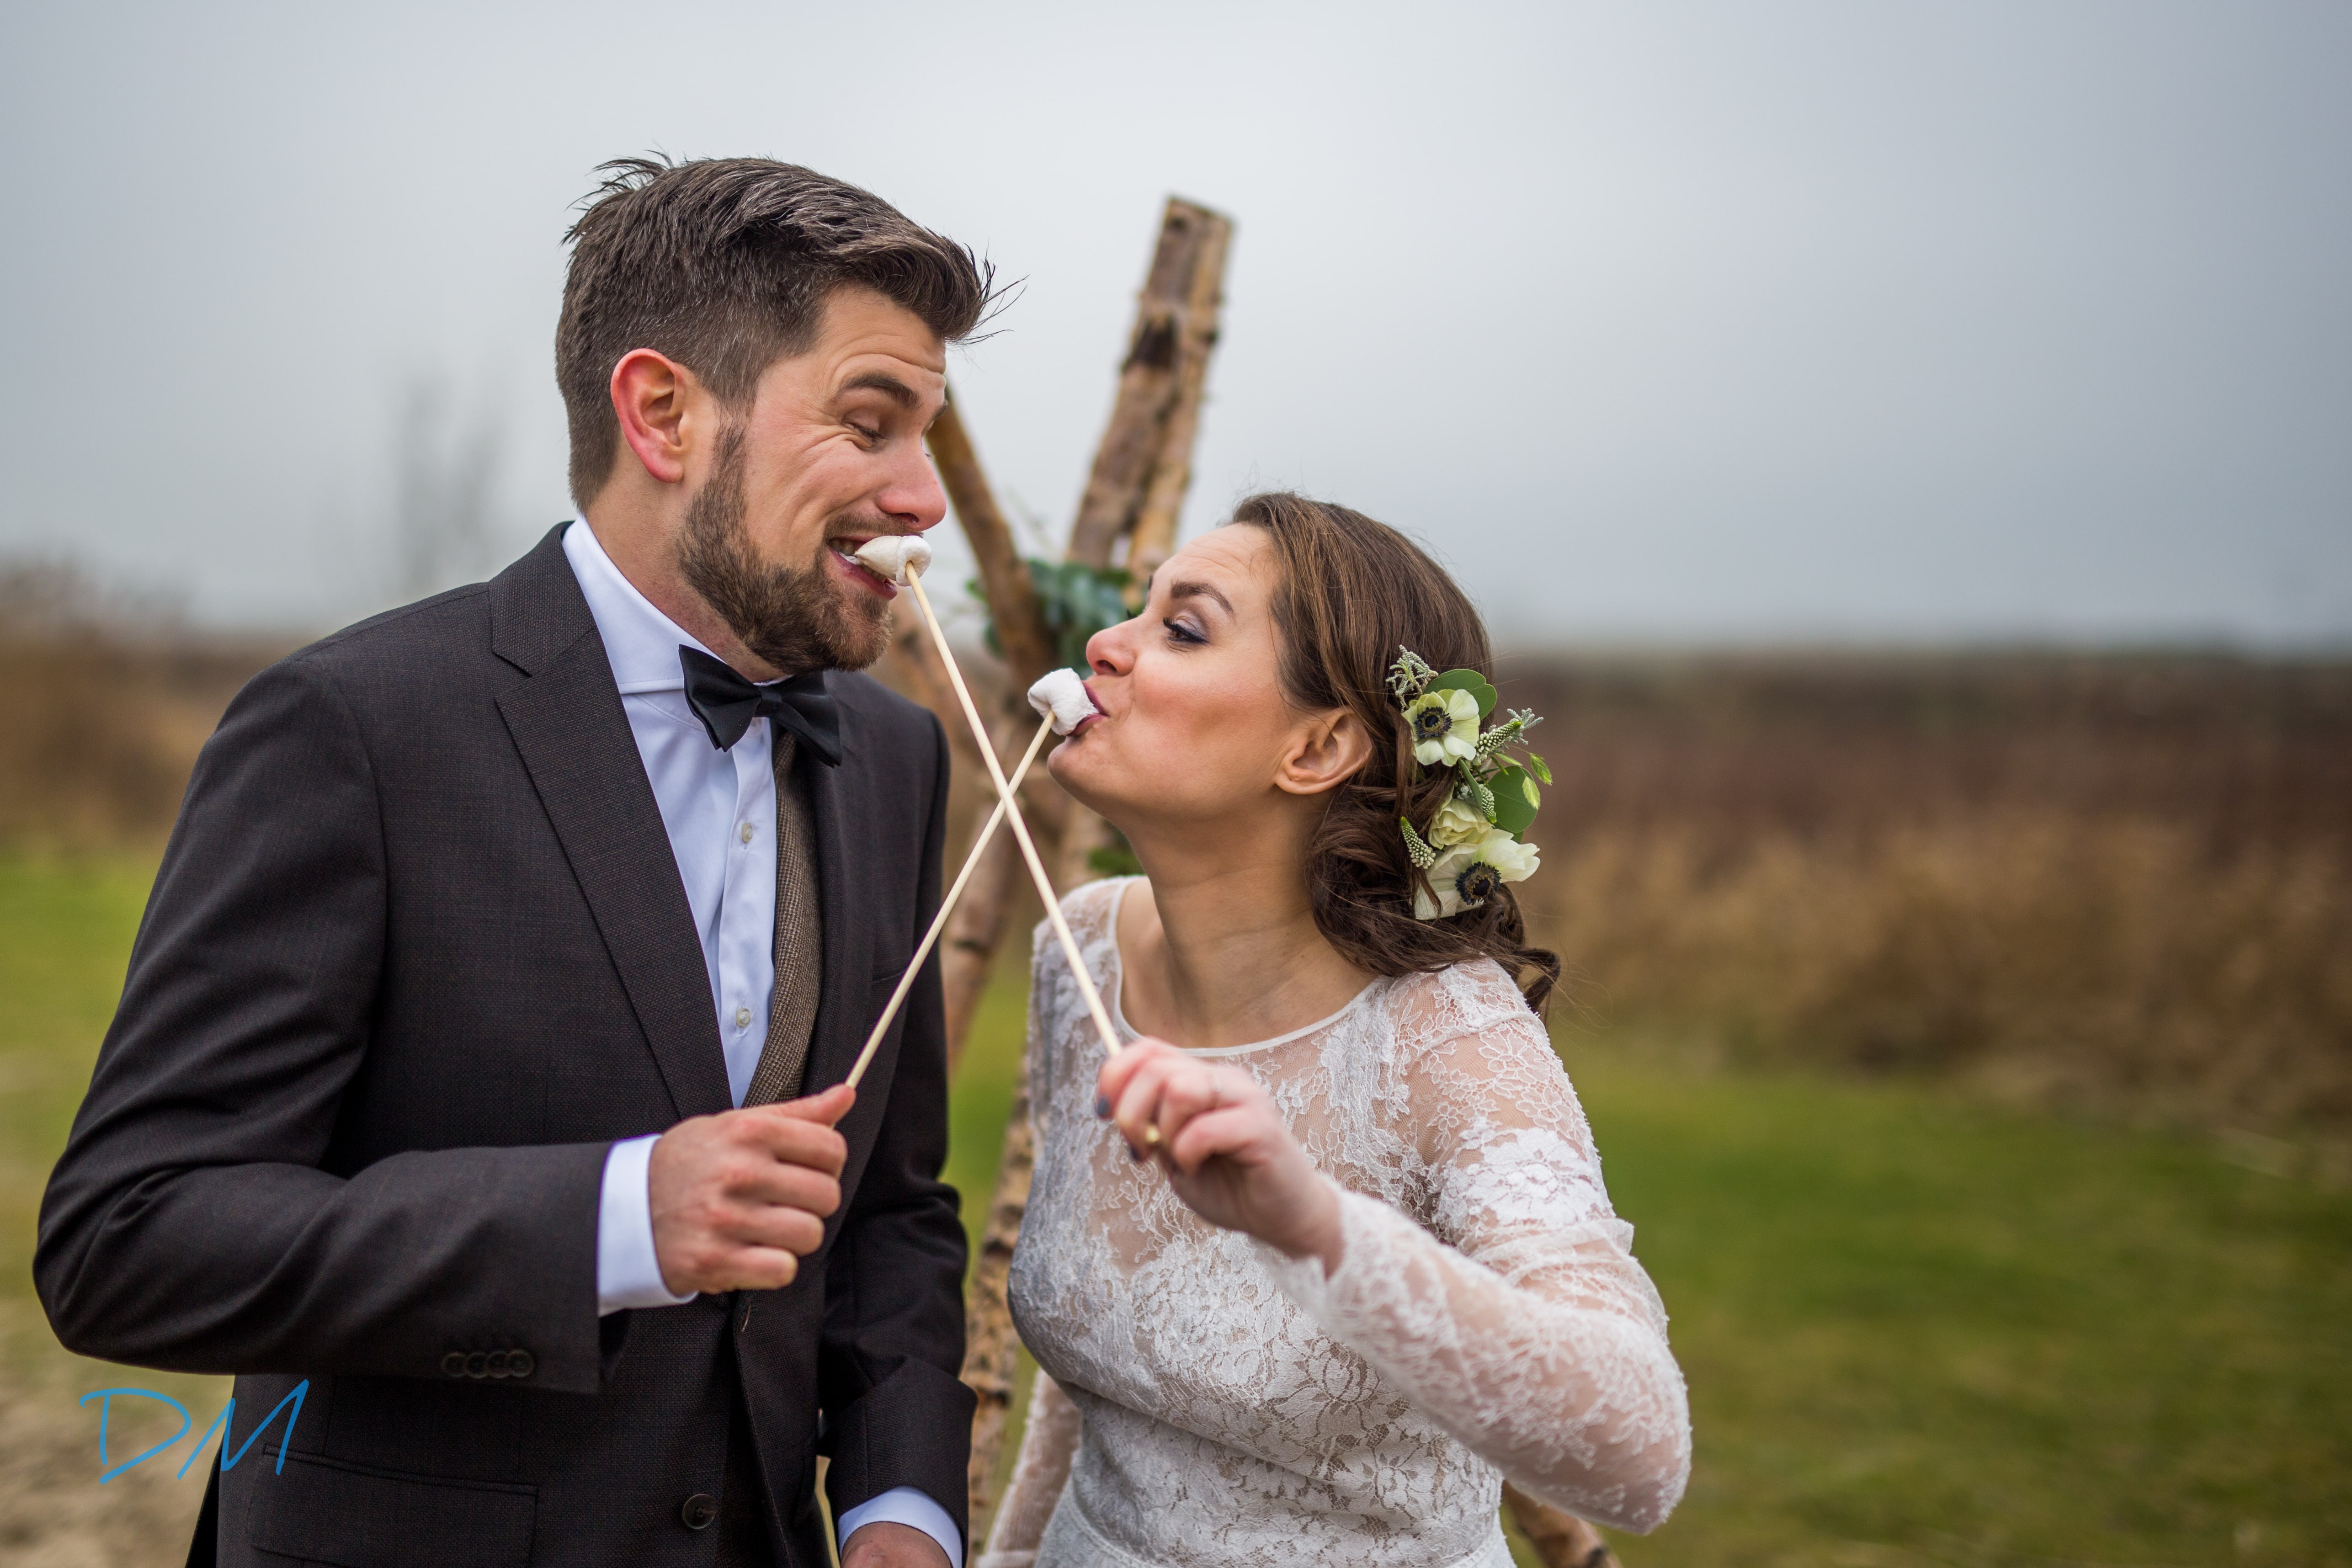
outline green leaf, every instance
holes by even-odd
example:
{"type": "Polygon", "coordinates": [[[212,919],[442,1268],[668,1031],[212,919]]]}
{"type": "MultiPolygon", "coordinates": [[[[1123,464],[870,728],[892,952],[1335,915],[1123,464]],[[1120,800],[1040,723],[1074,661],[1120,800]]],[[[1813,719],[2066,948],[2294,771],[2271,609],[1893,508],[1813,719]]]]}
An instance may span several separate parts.
{"type": "Polygon", "coordinates": [[[1523,768],[1513,767],[1500,770],[1491,780],[1496,808],[1491,817],[1496,826],[1517,837],[1524,833],[1537,814],[1540,798],[1535,781],[1523,768]]]}
{"type": "MultiPolygon", "coordinates": [[[[1039,601],[1040,616],[1055,642],[1057,656],[1066,666],[1083,671],[1088,668],[1084,651],[1087,640],[1097,632],[1130,617],[1124,595],[1133,579],[1124,569],[1097,569],[1075,562],[1053,562],[1033,558],[1025,562],[1039,601]]],[[[984,636],[992,650],[1000,652],[992,622],[984,636]]]]}
{"type": "Polygon", "coordinates": [[[1543,758],[1531,753],[1528,756],[1528,769],[1545,785],[1549,786],[1553,782],[1551,775],[1543,758]]]}
{"type": "Polygon", "coordinates": [[[1095,848],[1087,852],[1087,861],[1088,868],[1105,878],[1140,875],[1143,868],[1131,849],[1122,842],[1113,846],[1095,848]]]}
{"type": "Polygon", "coordinates": [[[1476,671],[1466,669],[1454,669],[1439,675],[1428,685],[1427,691],[1461,690],[1470,693],[1477,701],[1481,723],[1493,712],[1498,702],[1498,694],[1476,671]]]}

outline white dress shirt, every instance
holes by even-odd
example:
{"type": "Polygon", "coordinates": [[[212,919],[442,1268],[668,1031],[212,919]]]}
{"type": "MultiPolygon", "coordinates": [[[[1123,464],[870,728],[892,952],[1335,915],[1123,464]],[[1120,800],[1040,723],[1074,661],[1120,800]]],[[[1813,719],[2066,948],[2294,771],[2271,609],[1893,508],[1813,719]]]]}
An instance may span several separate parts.
{"type": "MultiPolygon", "coordinates": [[[[711,653],[643,596],[613,563],[583,519],[567,528],[562,546],[599,632],[675,857],[705,956],[732,1103],[740,1105],[764,1047],[772,990],[777,841],[772,733],[768,719],[755,719],[731,749],[719,752],[685,700],[679,647],[711,653]]],[[[600,1202],[597,1276],[600,1313],[677,1305],[693,1298],[671,1294],[663,1282],[654,1249],[646,1170],[656,1134],[615,1143],[606,1155],[600,1202]]],[[[862,1524],[887,1520],[930,1534],[961,1568],[961,1536],[946,1509],[917,1489],[898,1487],[847,1512],[836,1522],[842,1543],[862,1524]]]]}

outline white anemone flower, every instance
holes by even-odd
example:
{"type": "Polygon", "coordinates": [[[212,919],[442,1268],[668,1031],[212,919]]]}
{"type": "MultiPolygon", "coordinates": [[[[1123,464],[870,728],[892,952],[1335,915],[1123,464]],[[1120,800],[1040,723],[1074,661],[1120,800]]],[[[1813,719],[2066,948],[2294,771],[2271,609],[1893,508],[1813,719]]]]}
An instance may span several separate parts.
{"type": "Polygon", "coordinates": [[[1445,849],[1425,874],[1437,897],[1433,901],[1429,893],[1415,887],[1415,917],[1423,920],[1449,916],[1481,905],[1505,884],[1523,881],[1538,868],[1538,852],[1536,845],[1523,843],[1491,825],[1480,838],[1445,849]]]}
{"type": "Polygon", "coordinates": [[[1472,758],[1475,754],[1480,716],[1476,697],[1458,688],[1427,692],[1405,706],[1404,715],[1413,740],[1415,759],[1424,767],[1448,766],[1472,758]]]}
{"type": "Polygon", "coordinates": [[[1442,850],[1474,841],[1493,830],[1493,825],[1472,801],[1453,795],[1444,803],[1433,822],[1427,837],[1432,845],[1442,850]]]}

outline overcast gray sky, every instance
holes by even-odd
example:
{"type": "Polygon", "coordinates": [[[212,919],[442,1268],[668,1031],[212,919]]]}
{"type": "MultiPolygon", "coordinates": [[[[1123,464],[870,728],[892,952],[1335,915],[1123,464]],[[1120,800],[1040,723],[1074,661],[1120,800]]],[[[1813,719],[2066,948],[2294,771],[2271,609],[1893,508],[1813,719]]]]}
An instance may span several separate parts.
{"type": "Polygon", "coordinates": [[[1161,200],[1172,190],[1229,211],[1239,225],[1188,527],[1203,527],[1250,488],[1297,485],[1413,530],[1450,561],[1508,641],[2012,638],[2345,642],[2352,617],[2352,5],[2004,4],[884,5],[39,5],[14,0],[0,56],[0,127],[15,154],[0,283],[9,460],[0,479],[0,551],[74,555],[120,580],[180,593],[204,620],[324,627],[390,601],[389,467],[402,388],[425,377],[499,435],[502,555],[565,515],[562,420],[549,370],[570,208],[611,155],[771,153],[857,182],[988,254],[1028,290],[951,374],[997,487],[1059,536],[1081,487],[1161,200]]]}

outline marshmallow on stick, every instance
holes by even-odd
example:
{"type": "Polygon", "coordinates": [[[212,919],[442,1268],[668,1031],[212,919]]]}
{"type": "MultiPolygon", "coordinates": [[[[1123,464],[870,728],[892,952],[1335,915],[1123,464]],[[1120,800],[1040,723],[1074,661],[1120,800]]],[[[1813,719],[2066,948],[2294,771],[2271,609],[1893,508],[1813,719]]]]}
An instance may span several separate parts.
{"type": "Polygon", "coordinates": [[[928,570],[933,555],[929,542],[919,535],[884,535],[869,539],[854,553],[860,563],[887,581],[904,586],[912,577],[928,570]]]}
{"type": "Polygon", "coordinates": [[[1121,1046],[1061,911],[1059,902],[958,664],[920,578],[931,556],[928,545],[916,536],[884,536],[868,541],[855,553],[870,570],[910,590],[941,660],[1061,947],[1108,1053],[1116,1056],[1121,1046]]]}
{"type": "MultiPolygon", "coordinates": [[[[859,1082],[921,967],[942,934],[949,918],[1006,812],[1002,800],[971,843],[965,862],[947,893],[845,1080],[853,1089],[859,1082]]],[[[1048,734],[1070,735],[1078,722],[1097,713],[1080,678],[1066,667],[1050,673],[1030,687],[1027,698],[1043,720],[1009,782],[1016,794],[1048,734]]]]}
{"type": "Polygon", "coordinates": [[[1071,735],[1085,719],[1100,714],[1080,676],[1074,670],[1065,667],[1049,672],[1030,686],[1026,698],[1034,711],[1051,722],[1054,731],[1064,736],[1071,735]]]}

